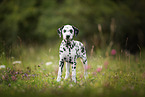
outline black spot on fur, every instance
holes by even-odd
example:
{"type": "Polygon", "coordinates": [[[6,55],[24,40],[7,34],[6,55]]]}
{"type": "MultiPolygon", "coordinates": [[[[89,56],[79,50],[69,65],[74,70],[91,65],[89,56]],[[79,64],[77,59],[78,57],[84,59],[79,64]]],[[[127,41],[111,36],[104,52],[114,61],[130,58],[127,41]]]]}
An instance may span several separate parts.
{"type": "Polygon", "coordinates": [[[62,53],[64,52],[60,50],[60,53],[62,53]]]}
{"type": "Polygon", "coordinates": [[[67,49],[63,48],[64,51],[67,51],[65,50],[67,49]]]}
{"type": "Polygon", "coordinates": [[[81,52],[83,53],[85,49],[84,47],[81,47],[81,52]]]}
{"type": "Polygon", "coordinates": [[[69,59],[69,63],[71,63],[71,56],[69,59]]]}
{"type": "Polygon", "coordinates": [[[87,58],[84,62],[83,60],[83,64],[85,64],[87,60],[87,58]]]}

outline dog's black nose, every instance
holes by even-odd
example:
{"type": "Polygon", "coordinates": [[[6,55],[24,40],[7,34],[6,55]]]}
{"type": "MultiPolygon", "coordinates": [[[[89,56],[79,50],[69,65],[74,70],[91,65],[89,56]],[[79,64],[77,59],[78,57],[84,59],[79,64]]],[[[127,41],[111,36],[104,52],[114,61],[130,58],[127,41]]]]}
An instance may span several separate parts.
{"type": "Polygon", "coordinates": [[[70,35],[67,35],[66,38],[69,39],[70,37],[70,35]]]}

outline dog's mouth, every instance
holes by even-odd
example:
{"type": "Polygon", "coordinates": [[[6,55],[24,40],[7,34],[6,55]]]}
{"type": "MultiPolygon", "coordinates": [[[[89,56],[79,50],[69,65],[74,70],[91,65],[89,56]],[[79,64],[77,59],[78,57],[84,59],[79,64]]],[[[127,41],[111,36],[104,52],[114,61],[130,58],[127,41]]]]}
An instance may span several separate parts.
{"type": "Polygon", "coordinates": [[[65,41],[67,45],[70,45],[72,40],[69,35],[67,35],[65,41]]]}
{"type": "Polygon", "coordinates": [[[72,40],[70,39],[66,39],[67,42],[70,42],[72,40]]]}
{"type": "Polygon", "coordinates": [[[71,35],[67,35],[65,40],[68,42],[70,42],[71,41],[70,36],[71,35]]]}
{"type": "Polygon", "coordinates": [[[65,39],[66,43],[69,44],[71,40],[69,39],[65,39]]]}

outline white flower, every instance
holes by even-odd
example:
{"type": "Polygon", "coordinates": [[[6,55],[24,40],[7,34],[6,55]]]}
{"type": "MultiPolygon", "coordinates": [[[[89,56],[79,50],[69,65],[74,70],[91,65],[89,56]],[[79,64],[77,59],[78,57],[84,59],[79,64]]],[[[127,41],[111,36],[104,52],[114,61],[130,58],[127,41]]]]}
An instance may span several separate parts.
{"type": "Polygon", "coordinates": [[[102,68],[102,65],[99,65],[96,67],[101,68],[102,68]]]}
{"type": "Polygon", "coordinates": [[[70,84],[69,86],[70,88],[73,87],[73,84],[70,84]]]}
{"type": "Polygon", "coordinates": [[[0,70],[2,68],[6,68],[6,66],[4,65],[0,65],[0,70]]]}
{"type": "Polygon", "coordinates": [[[52,62],[46,62],[46,64],[47,66],[52,64],[52,62]]]}
{"type": "Polygon", "coordinates": [[[21,64],[23,62],[19,61],[14,61],[13,64],[21,64]]]}

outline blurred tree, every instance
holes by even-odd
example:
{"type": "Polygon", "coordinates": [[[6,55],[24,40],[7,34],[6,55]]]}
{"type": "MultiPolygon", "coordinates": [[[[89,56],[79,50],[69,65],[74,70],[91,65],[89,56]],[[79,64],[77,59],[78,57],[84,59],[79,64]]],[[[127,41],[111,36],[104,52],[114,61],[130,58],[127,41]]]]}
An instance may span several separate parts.
{"type": "Polygon", "coordinates": [[[139,2],[135,0],[130,0],[118,1],[116,0],[117,3],[119,7],[118,12],[116,9],[115,15],[114,15],[116,19],[117,23],[117,29],[116,34],[114,40],[116,40],[117,43],[120,43],[121,47],[128,50],[132,53],[137,53],[135,52],[140,50],[140,47],[144,47],[145,45],[145,39],[144,41],[145,35],[145,28],[143,26],[145,23],[145,2],[144,0],[140,0],[140,2],[139,2]]]}
{"type": "Polygon", "coordinates": [[[17,39],[22,40],[26,42],[29,40],[33,39],[36,27],[37,27],[37,23],[39,15],[39,5],[38,1],[40,0],[29,0],[29,2],[27,2],[24,0],[2,0],[0,3],[0,39],[1,45],[0,43],[1,48],[1,52],[5,50],[8,52],[12,44],[12,43],[16,42],[17,39]]]}
{"type": "Polygon", "coordinates": [[[21,41],[25,43],[33,43],[35,42],[40,43],[44,43],[47,41],[52,41],[52,39],[59,39],[57,33],[57,29],[63,25],[68,24],[74,25],[80,29],[79,38],[83,38],[88,41],[91,48],[93,44],[97,49],[98,47],[103,48],[111,43],[115,43],[120,45],[120,47],[131,51],[132,52],[136,52],[140,48],[145,46],[145,30],[144,26],[145,22],[145,1],[143,0],[138,1],[134,0],[96,0],[28,0],[30,1],[22,0],[1,0],[0,3],[0,52],[5,50],[7,51],[13,43],[21,41]],[[101,27],[101,33],[98,29],[98,27],[101,27]]]}

